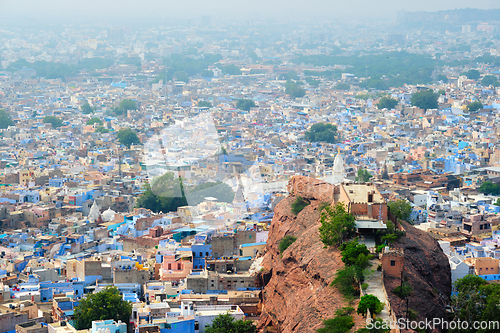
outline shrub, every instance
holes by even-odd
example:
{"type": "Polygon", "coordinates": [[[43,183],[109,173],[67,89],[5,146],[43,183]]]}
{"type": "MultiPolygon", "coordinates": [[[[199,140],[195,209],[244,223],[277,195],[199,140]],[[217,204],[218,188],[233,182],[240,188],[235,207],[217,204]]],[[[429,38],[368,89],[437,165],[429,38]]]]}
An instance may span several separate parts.
{"type": "Polygon", "coordinates": [[[283,237],[280,242],[279,245],[279,252],[282,253],[294,242],[295,242],[297,238],[289,235],[283,237]]]}
{"type": "Polygon", "coordinates": [[[373,314],[380,313],[383,309],[384,305],[376,296],[372,295],[364,295],[366,296],[362,296],[358,304],[357,313],[366,316],[368,310],[370,310],[371,314],[373,314]]]}
{"type": "Polygon", "coordinates": [[[403,282],[401,285],[392,290],[393,293],[403,299],[407,298],[412,292],[413,290],[412,286],[408,283],[407,282],[403,282]]]}
{"type": "Polygon", "coordinates": [[[294,215],[298,215],[298,213],[304,209],[304,208],[310,204],[307,200],[300,196],[297,196],[294,202],[293,202],[291,206],[292,208],[292,212],[294,215]]]}
{"type": "MultiPolygon", "coordinates": [[[[342,244],[339,248],[341,251],[342,258],[340,259],[348,266],[355,265],[360,255],[368,256],[370,253],[368,249],[365,244],[360,244],[355,240],[353,240],[342,244]]],[[[367,267],[362,267],[365,268],[367,267]]]]}
{"type": "Polygon", "coordinates": [[[319,231],[321,240],[323,243],[325,248],[328,246],[337,246],[347,239],[353,236],[356,229],[355,217],[352,213],[348,212],[345,206],[340,202],[333,207],[327,206],[321,214],[319,231]]]}
{"type": "Polygon", "coordinates": [[[369,287],[369,284],[367,283],[363,283],[361,287],[364,291],[365,290],[369,287]]]}
{"type": "Polygon", "coordinates": [[[357,272],[355,267],[345,267],[338,270],[333,281],[332,281],[331,285],[336,287],[343,296],[347,298],[356,296],[359,294],[358,285],[358,278],[359,272],[357,272]]]}

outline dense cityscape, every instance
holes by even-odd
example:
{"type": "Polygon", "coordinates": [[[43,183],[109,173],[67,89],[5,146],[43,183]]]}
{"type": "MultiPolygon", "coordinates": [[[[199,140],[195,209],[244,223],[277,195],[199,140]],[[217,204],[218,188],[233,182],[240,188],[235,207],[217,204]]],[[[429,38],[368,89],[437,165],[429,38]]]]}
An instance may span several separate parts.
{"type": "Polygon", "coordinates": [[[203,15],[188,20],[90,24],[0,25],[0,332],[25,333],[324,332],[499,332],[500,276],[500,97],[500,9],[465,9],[428,12],[400,12],[394,21],[337,21],[298,22],[245,20],[234,24],[203,15]],[[440,324],[418,326],[429,319],[440,324]]]}

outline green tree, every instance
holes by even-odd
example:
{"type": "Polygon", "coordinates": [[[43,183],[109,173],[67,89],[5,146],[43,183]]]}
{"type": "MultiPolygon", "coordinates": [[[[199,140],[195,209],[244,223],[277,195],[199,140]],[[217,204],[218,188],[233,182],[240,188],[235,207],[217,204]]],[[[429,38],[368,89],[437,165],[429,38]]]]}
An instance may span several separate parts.
{"type": "Polygon", "coordinates": [[[102,125],[103,123],[99,118],[95,117],[91,118],[86,122],[86,125],[93,125],[97,123],[97,124],[102,125]]]}
{"type": "Polygon", "coordinates": [[[357,296],[359,293],[359,282],[363,280],[362,273],[354,266],[346,266],[346,267],[339,269],[336,273],[331,285],[336,287],[343,296],[348,299],[357,296]]]}
{"type": "Polygon", "coordinates": [[[406,200],[400,199],[399,199],[395,201],[391,201],[387,204],[389,209],[391,213],[399,219],[401,219],[408,222],[412,222],[411,218],[410,217],[412,210],[411,204],[406,200]]]}
{"type": "Polygon", "coordinates": [[[120,109],[126,112],[126,111],[131,110],[137,110],[137,106],[136,102],[130,99],[124,99],[120,102],[119,106],[119,110],[120,109]]]}
{"type": "Polygon", "coordinates": [[[495,201],[494,205],[499,206],[500,206],[500,198],[498,198],[496,202],[495,201]]]}
{"type": "Polygon", "coordinates": [[[500,83],[495,76],[491,75],[488,75],[484,76],[481,82],[482,85],[486,87],[487,86],[492,86],[496,87],[500,86],[500,83]]]}
{"type": "Polygon", "coordinates": [[[447,83],[448,81],[448,79],[446,75],[440,74],[438,76],[437,74],[437,79],[438,81],[442,81],[443,83],[447,83]]]}
{"type": "Polygon", "coordinates": [[[211,324],[205,327],[205,333],[256,333],[256,327],[252,321],[236,320],[229,314],[218,314],[213,320],[211,324]]]}
{"type": "Polygon", "coordinates": [[[85,103],[81,105],[81,111],[85,114],[89,114],[93,113],[96,109],[95,107],[91,107],[89,103],[86,101],[85,103]]]}
{"type": "Polygon", "coordinates": [[[248,111],[250,111],[250,108],[255,107],[256,105],[254,101],[250,99],[239,99],[236,104],[236,107],[241,110],[248,111]]]}
{"type": "Polygon", "coordinates": [[[189,82],[189,78],[188,76],[185,72],[181,71],[178,71],[174,73],[173,76],[176,81],[181,81],[187,83],[189,82]]]}
{"type": "Polygon", "coordinates": [[[347,91],[350,90],[350,85],[346,83],[337,83],[334,87],[333,89],[338,90],[343,90],[347,91]]]}
{"type": "Polygon", "coordinates": [[[228,64],[230,65],[223,66],[222,69],[223,74],[230,75],[241,75],[241,71],[239,67],[233,64],[228,64]]]}
{"type": "Polygon", "coordinates": [[[469,79],[476,80],[480,78],[480,72],[477,70],[472,69],[464,73],[467,77],[469,79]]]}
{"type": "Polygon", "coordinates": [[[334,317],[336,318],[328,319],[324,320],[323,323],[324,327],[321,328],[315,331],[318,333],[346,333],[350,331],[350,330],[355,324],[352,315],[338,315],[334,317]]]}
{"type": "Polygon", "coordinates": [[[409,296],[410,296],[413,291],[412,285],[405,281],[399,286],[395,288],[392,292],[396,295],[403,299],[405,299],[409,296]]]}
{"type": "Polygon", "coordinates": [[[440,89],[440,91],[439,89],[437,93],[440,95],[446,95],[446,91],[442,89],[440,89]]]}
{"type": "Polygon", "coordinates": [[[278,248],[280,253],[283,253],[289,246],[295,242],[297,238],[290,235],[286,235],[286,236],[282,238],[279,244],[278,248]]]}
{"type": "Polygon", "coordinates": [[[327,123],[318,123],[313,125],[312,125],[310,129],[305,133],[305,139],[310,142],[320,142],[335,143],[337,135],[337,126],[327,123]]]}
{"type": "Polygon", "coordinates": [[[372,315],[379,313],[383,310],[383,304],[376,296],[370,294],[362,296],[358,304],[357,313],[366,316],[367,314],[368,309],[372,315]]]}
{"type": "Polygon", "coordinates": [[[190,205],[197,205],[205,200],[206,197],[214,197],[220,202],[224,202],[231,203],[234,199],[235,194],[231,187],[225,183],[221,182],[206,182],[196,186],[185,195],[190,205]]]}
{"type": "Polygon", "coordinates": [[[14,125],[14,123],[11,117],[10,116],[4,109],[0,109],[0,129],[5,129],[9,127],[14,125]]]}
{"type": "Polygon", "coordinates": [[[479,101],[475,101],[467,105],[467,108],[469,112],[474,112],[478,110],[483,108],[483,104],[479,101]]]}
{"type": "Polygon", "coordinates": [[[211,108],[212,106],[212,104],[210,102],[206,101],[198,101],[197,106],[200,107],[204,107],[211,108]]]}
{"type": "Polygon", "coordinates": [[[139,138],[136,133],[129,128],[125,128],[118,131],[117,136],[118,139],[121,144],[124,145],[128,148],[133,144],[140,144],[141,142],[139,138]]]}
{"type": "Polygon", "coordinates": [[[101,291],[94,294],[87,294],[87,296],[81,299],[78,306],[74,309],[75,327],[78,330],[89,329],[92,325],[92,321],[113,319],[116,321],[120,320],[123,322],[128,323],[132,312],[132,305],[130,302],[124,301],[118,289],[113,286],[108,286],[101,291]]]}
{"type": "Polygon", "coordinates": [[[163,175],[155,178],[151,181],[151,184],[147,183],[145,184],[143,193],[137,198],[136,207],[148,208],[154,212],[167,212],[176,211],[178,207],[187,206],[188,203],[185,195],[181,177],[174,179],[173,173],[168,172],[163,175]]]}
{"type": "Polygon", "coordinates": [[[427,90],[419,92],[414,93],[412,96],[410,101],[412,106],[416,106],[423,109],[427,110],[428,109],[437,109],[438,107],[438,96],[431,89],[427,89],[427,90]]]}
{"type": "Polygon", "coordinates": [[[321,212],[320,220],[321,224],[319,228],[320,237],[325,247],[330,246],[337,246],[353,235],[356,229],[355,216],[347,210],[343,203],[339,202],[334,207],[328,206],[321,212]]]}
{"type": "Polygon", "coordinates": [[[285,84],[285,93],[289,95],[290,97],[294,98],[298,98],[302,97],[306,95],[306,91],[297,83],[290,80],[286,80],[288,81],[285,84]]]}
{"type": "Polygon", "coordinates": [[[377,107],[378,109],[382,109],[386,108],[390,110],[394,108],[398,103],[399,102],[395,99],[388,97],[385,96],[380,99],[378,105],[377,103],[377,107]]]}
{"type": "Polygon", "coordinates": [[[108,131],[110,130],[102,126],[100,126],[98,127],[94,130],[94,133],[100,133],[102,134],[110,132],[108,131]]]}
{"type": "Polygon", "coordinates": [[[63,123],[61,119],[55,116],[45,116],[42,121],[44,123],[48,123],[52,124],[52,127],[55,128],[61,127],[63,123]]]}
{"type": "Polygon", "coordinates": [[[365,169],[359,169],[356,177],[355,180],[359,182],[364,183],[368,182],[373,176],[365,169]]]}
{"type": "MultiPolygon", "coordinates": [[[[342,262],[344,262],[346,266],[353,266],[359,263],[360,256],[369,256],[370,252],[365,244],[360,244],[355,240],[343,243],[339,248],[341,252],[342,257],[341,258],[342,262]]],[[[363,269],[367,267],[359,267],[363,269]]]]}
{"type": "Polygon", "coordinates": [[[488,195],[490,194],[495,195],[499,195],[500,193],[500,187],[498,184],[490,182],[491,181],[486,181],[482,183],[478,190],[481,193],[488,195]]]}
{"type": "Polygon", "coordinates": [[[310,202],[302,197],[301,196],[297,196],[295,200],[292,204],[291,206],[291,210],[294,215],[298,215],[298,213],[304,209],[304,208],[310,204],[310,202]]]}
{"type": "Polygon", "coordinates": [[[214,72],[211,70],[203,70],[200,74],[201,77],[206,78],[210,78],[214,77],[214,72]]]}

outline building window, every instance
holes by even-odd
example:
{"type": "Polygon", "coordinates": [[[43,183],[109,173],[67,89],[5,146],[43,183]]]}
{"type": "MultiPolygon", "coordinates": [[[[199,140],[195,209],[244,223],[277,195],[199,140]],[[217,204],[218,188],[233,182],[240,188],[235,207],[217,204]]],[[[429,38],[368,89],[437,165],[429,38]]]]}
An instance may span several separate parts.
{"type": "Polygon", "coordinates": [[[177,265],[177,269],[180,270],[181,270],[181,263],[178,263],[177,265]]]}
{"type": "Polygon", "coordinates": [[[199,330],[199,322],[197,321],[195,321],[194,329],[197,330],[199,330]]]}
{"type": "Polygon", "coordinates": [[[171,264],[168,264],[168,270],[171,270],[171,264]]]}
{"type": "Polygon", "coordinates": [[[203,253],[201,251],[199,255],[201,258],[203,255],[203,253]]]}
{"type": "Polygon", "coordinates": [[[209,255],[209,253],[207,251],[206,254],[207,258],[209,255]]]}
{"type": "Polygon", "coordinates": [[[390,260],[390,266],[395,266],[395,260],[390,260]]]}

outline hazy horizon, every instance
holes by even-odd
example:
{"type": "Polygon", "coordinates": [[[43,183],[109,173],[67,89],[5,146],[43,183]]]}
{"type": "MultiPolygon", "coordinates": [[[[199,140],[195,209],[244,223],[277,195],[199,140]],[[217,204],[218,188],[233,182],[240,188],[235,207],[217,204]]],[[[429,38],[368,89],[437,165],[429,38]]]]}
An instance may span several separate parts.
{"type": "Polygon", "coordinates": [[[50,20],[80,23],[85,20],[99,21],[108,19],[115,20],[137,18],[161,18],[182,19],[200,17],[208,14],[213,20],[262,19],[283,18],[308,20],[319,18],[323,19],[334,18],[343,20],[361,18],[376,20],[381,19],[395,19],[397,13],[401,11],[435,11],[466,8],[488,9],[499,8],[495,1],[487,0],[468,0],[440,1],[422,0],[418,2],[405,2],[393,0],[387,0],[381,1],[353,0],[349,2],[332,2],[326,3],[320,0],[296,1],[270,0],[272,1],[256,0],[250,3],[241,3],[237,1],[223,0],[204,1],[200,0],[170,1],[149,0],[139,1],[126,0],[118,1],[112,0],[76,2],[49,0],[45,1],[25,0],[10,1],[0,0],[0,18],[5,21],[12,21],[17,22],[21,25],[28,22],[50,20]]]}

